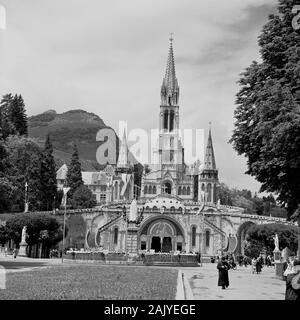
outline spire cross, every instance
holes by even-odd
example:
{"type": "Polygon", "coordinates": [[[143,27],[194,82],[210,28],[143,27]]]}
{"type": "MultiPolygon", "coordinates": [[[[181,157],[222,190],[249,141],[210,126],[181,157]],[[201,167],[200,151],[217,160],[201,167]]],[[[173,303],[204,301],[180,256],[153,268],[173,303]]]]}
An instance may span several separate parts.
{"type": "Polygon", "coordinates": [[[170,38],[169,39],[171,43],[173,43],[171,42],[175,39],[173,37],[174,33],[172,33],[174,32],[170,33],[170,38]]]}

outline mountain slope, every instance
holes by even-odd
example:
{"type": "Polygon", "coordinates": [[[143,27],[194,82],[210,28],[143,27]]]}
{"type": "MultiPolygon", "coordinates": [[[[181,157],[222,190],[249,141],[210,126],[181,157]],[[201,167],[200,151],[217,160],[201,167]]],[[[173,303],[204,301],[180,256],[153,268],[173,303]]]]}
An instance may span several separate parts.
{"type": "Polygon", "coordinates": [[[48,133],[50,135],[54,150],[54,156],[58,167],[64,163],[69,163],[73,151],[72,144],[74,141],[77,146],[82,165],[82,170],[89,171],[102,168],[96,163],[96,151],[99,146],[99,142],[96,141],[96,135],[99,129],[107,127],[100,117],[92,113],[87,112],[83,110],[71,110],[61,114],[59,114],[54,110],[50,110],[35,116],[29,117],[28,122],[28,126],[29,136],[35,138],[41,146],[43,146],[48,133]]]}

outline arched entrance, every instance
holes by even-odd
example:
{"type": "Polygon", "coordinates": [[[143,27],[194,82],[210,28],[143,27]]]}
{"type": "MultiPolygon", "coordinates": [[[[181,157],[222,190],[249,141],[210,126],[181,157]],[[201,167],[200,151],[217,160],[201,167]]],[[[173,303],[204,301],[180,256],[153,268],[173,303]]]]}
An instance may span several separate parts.
{"type": "Polygon", "coordinates": [[[249,228],[256,223],[249,221],[242,223],[239,228],[237,234],[237,248],[236,250],[238,254],[240,254],[244,255],[244,244],[243,244],[246,238],[247,233],[249,228]]]}
{"type": "Polygon", "coordinates": [[[139,240],[139,248],[142,250],[153,250],[156,252],[162,252],[167,253],[178,250],[183,250],[184,244],[184,240],[183,233],[180,227],[175,223],[169,220],[162,218],[157,219],[153,220],[147,224],[142,228],[139,240]]]}

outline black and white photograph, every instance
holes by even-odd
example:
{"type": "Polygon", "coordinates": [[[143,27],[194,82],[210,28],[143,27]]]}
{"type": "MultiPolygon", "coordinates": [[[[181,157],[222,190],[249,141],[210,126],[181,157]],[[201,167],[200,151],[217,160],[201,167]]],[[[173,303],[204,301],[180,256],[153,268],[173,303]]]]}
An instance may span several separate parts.
{"type": "Polygon", "coordinates": [[[213,301],[273,301],[300,300],[300,0],[210,0],[0,0],[0,301],[40,300],[89,300],[106,301],[98,311],[99,316],[138,318],[148,315],[170,317],[182,315],[201,317],[197,303],[213,301]]]}

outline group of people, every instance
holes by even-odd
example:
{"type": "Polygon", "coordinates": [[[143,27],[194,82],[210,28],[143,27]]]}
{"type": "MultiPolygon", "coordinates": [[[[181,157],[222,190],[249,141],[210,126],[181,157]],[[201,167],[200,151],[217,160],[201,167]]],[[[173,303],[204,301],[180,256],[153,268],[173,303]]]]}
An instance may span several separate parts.
{"type": "Polygon", "coordinates": [[[262,270],[264,262],[262,257],[261,255],[257,258],[254,257],[251,262],[252,268],[252,273],[260,274],[262,270]]]}
{"type": "Polygon", "coordinates": [[[300,300],[300,261],[295,258],[297,257],[292,256],[287,259],[289,260],[284,263],[284,271],[283,275],[285,279],[286,283],[285,301],[286,300],[300,300]]]}

